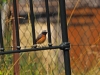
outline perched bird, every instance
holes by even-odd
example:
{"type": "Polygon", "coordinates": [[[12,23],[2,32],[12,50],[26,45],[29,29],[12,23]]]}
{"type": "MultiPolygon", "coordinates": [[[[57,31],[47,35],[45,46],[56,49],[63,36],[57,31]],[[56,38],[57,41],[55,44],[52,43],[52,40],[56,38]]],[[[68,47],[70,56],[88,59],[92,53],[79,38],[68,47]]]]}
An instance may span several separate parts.
{"type": "Polygon", "coordinates": [[[40,44],[43,43],[46,39],[46,35],[47,33],[45,29],[43,32],[42,30],[42,33],[37,36],[36,40],[36,44],[40,44]]]}

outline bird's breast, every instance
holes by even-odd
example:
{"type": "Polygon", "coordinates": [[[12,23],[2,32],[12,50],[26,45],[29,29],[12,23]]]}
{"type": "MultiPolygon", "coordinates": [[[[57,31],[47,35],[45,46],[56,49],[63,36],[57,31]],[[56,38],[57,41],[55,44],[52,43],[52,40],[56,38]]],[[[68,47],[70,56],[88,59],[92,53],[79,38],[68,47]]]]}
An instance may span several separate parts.
{"type": "Polygon", "coordinates": [[[43,36],[39,39],[38,39],[36,43],[39,44],[43,43],[46,39],[46,36],[45,35],[41,35],[43,36]]]}

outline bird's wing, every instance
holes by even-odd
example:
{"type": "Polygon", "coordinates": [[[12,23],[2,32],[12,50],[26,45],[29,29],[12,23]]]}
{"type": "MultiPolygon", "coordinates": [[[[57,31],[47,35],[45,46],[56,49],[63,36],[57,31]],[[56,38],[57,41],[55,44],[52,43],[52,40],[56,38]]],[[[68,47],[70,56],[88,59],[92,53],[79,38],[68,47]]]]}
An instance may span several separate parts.
{"type": "Polygon", "coordinates": [[[36,41],[40,39],[42,36],[42,34],[38,35],[38,37],[36,39],[36,41]]]}

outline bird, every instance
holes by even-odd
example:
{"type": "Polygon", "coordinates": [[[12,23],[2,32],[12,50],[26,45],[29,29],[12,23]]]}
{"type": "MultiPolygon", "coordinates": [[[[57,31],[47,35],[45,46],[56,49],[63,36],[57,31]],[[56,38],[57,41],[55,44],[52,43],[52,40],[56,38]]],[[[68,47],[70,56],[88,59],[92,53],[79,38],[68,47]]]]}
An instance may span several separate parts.
{"type": "Polygon", "coordinates": [[[36,39],[36,44],[41,44],[45,42],[46,38],[47,31],[45,30],[44,30],[41,32],[42,33],[38,35],[36,39]]]}

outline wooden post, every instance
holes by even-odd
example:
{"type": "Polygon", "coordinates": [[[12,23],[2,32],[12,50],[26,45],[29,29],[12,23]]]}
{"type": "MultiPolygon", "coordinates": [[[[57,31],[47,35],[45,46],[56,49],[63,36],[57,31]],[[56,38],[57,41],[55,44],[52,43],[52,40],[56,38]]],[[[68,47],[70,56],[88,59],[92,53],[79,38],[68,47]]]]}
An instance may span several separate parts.
{"type": "MultiPolygon", "coordinates": [[[[14,74],[12,75],[20,75],[19,68],[19,59],[18,61],[19,57],[19,53],[15,53],[14,55],[13,53],[13,58],[14,70],[14,74]]],[[[13,50],[17,50],[17,42],[16,33],[16,29],[15,18],[14,18],[12,22],[13,26],[12,25],[13,35],[13,50]]],[[[19,15],[18,14],[18,0],[14,0],[16,1],[17,13],[17,19],[19,15]]],[[[15,9],[13,4],[13,7],[12,16],[15,17],[14,15],[15,15],[14,10],[15,9]]],[[[18,22],[18,24],[19,24],[19,23],[18,22]]]]}
{"type": "MultiPolygon", "coordinates": [[[[14,66],[14,75],[19,75],[19,61],[18,58],[19,58],[19,53],[15,53],[15,54],[13,54],[13,64],[15,64],[14,66]],[[18,60],[18,61],[17,61],[18,60]],[[16,62],[17,62],[17,63],[16,62]],[[16,64],[15,63],[16,63],[16,64]]],[[[17,50],[16,48],[17,48],[17,44],[16,44],[16,33],[15,33],[16,32],[15,24],[14,24],[14,20],[13,20],[13,27],[12,28],[13,28],[13,50],[17,50]]]]}

